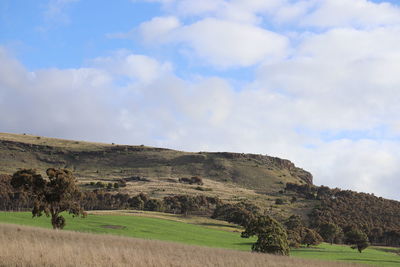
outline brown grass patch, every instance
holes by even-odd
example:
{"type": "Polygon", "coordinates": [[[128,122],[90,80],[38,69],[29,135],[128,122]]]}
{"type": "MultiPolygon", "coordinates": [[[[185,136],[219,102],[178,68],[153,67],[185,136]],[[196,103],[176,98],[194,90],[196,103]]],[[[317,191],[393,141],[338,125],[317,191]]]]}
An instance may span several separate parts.
{"type": "Polygon", "coordinates": [[[269,255],[193,246],[151,240],[145,240],[105,235],[98,235],[64,231],[58,231],[13,225],[0,224],[0,266],[122,266],[244,266],[299,267],[304,266],[313,267],[322,266],[326,267],[345,266],[363,266],[357,264],[317,261],[269,255]]]}

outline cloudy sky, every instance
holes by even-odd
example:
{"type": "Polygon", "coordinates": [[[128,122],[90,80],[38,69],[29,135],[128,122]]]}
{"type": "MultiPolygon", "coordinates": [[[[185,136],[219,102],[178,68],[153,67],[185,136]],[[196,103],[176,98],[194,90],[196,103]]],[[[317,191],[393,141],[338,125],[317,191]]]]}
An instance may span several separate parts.
{"type": "Polygon", "coordinates": [[[0,0],[0,132],[25,133],[63,138],[129,144],[143,144],[189,151],[227,151],[265,154],[290,159],[297,165],[313,173],[315,184],[367,192],[400,201],[400,5],[399,1],[356,0],[115,0],[0,0]]]}

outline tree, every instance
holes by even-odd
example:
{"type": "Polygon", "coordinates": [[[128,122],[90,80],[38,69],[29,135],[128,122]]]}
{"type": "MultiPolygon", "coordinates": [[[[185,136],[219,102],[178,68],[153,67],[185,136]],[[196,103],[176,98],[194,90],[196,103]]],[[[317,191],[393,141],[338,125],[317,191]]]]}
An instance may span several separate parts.
{"type": "Polygon", "coordinates": [[[322,241],[322,237],[315,231],[311,229],[307,228],[303,228],[302,234],[302,238],[301,243],[307,245],[308,248],[311,245],[317,245],[321,243],[322,241]]]}
{"type": "Polygon", "coordinates": [[[289,255],[289,249],[287,237],[287,234],[282,225],[274,219],[269,216],[259,216],[249,222],[246,226],[245,231],[241,235],[244,239],[253,236],[258,236],[257,242],[252,245],[252,250],[256,252],[268,253],[272,254],[285,255],[289,255]]]}
{"type": "Polygon", "coordinates": [[[303,227],[303,223],[300,216],[295,215],[291,215],[284,223],[285,228],[286,227],[288,238],[289,246],[291,247],[295,247],[295,248],[299,247],[302,240],[301,236],[303,227]]]}
{"type": "Polygon", "coordinates": [[[211,217],[211,218],[223,220],[240,225],[246,227],[247,224],[258,216],[260,216],[260,208],[253,204],[245,202],[242,202],[234,204],[219,204],[215,209],[211,217]]]}
{"type": "Polygon", "coordinates": [[[360,253],[366,248],[370,245],[369,244],[367,235],[363,232],[357,229],[353,229],[345,233],[345,242],[346,244],[350,244],[352,249],[353,249],[357,248],[360,253]]]}
{"type": "Polygon", "coordinates": [[[36,170],[30,169],[25,169],[17,171],[12,177],[11,182],[13,188],[22,192],[27,192],[33,203],[32,213],[33,217],[40,217],[44,213],[47,217],[51,216],[51,223],[54,229],[63,229],[65,225],[65,218],[59,214],[66,211],[75,216],[81,215],[83,218],[86,214],[80,205],[79,200],[81,196],[81,192],[76,184],[75,178],[70,170],[62,169],[55,169],[51,168],[46,171],[48,179],[44,179],[41,175],[36,173],[36,170]]]}
{"type": "Polygon", "coordinates": [[[333,223],[325,223],[321,225],[319,229],[319,233],[325,241],[331,243],[329,244],[333,244],[334,241],[337,236],[340,232],[340,227],[333,223]]]}
{"type": "Polygon", "coordinates": [[[303,228],[303,223],[300,216],[296,215],[291,215],[284,223],[285,227],[289,230],[294,230],[296,231],[301,230],[302,226],[303,228]]]}

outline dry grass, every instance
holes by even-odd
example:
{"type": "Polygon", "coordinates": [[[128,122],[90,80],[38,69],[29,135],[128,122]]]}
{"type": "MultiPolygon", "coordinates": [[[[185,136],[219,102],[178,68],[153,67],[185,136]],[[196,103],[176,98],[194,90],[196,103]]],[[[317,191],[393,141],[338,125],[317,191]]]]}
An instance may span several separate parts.
{"type": "MultiPolygon", "coordinates": [[[[175,195],[202,195],[212,197],[217,197],[224,202],[235,203],[242,201],[250,202],[268,210],[270,214],[278,218],[286,218],[293,214],[304,215],[303,217],[307,220],[306,214],[308,214],[315,205],[311,200],[299,199],[296,203],[290,204],[290,197],[282,195],[273,196],[265,194],[258,194],[255,190],[246,188],[234,183],[225,182],[225,183],[208,179],[203,179],[203,185],[192,185],[175,182],[171,182],[170,178],[158,178],[152,177],[149,182],[137,181],[139,182],[129,182],[126,187],[118,189],[118,192],[133,195],[138,194],[138,192],[144,193],[153,198],[161,199],[166,196],[175,195]],[[287,204],[281,205],[275,205],[275,198],[284,198],[287,204]],[[205,188],[205,191],[197,190],[197,187],[205,188]]],[[[111,179],[106,182],[113,182],[111,179]]],[[[171,179],[173,180],[177,181],[177,179],[171,179]]],[[[89,183],[86,181],[82,183],[89,183]]]]}
{"type": "Polygon", "coordinates": [[[27,134],[22,134],[0,133],[0,140],[12,141],[26,143],[26,144],[43,145],[58,147],[63,148],[75,149],[84,150],[92,150],[98,148],[108,147],[112,145],[111,144],[81,141],[68,140],[53,138],[38,136],[27,134]]]}
{"type": "Polygon", "coordinates": [[[294,266],[298,267],[303,266],[313,267],[322,266],[326,267],[343,266],[362,266],[356,264],[316,261],[293,258],[226,250],[183,245],[180,244],[103,235],[97,235],[63,231],[57,231],[12,225],[0,224],[0,266],[268,266],[275,267],[294,266]]]}

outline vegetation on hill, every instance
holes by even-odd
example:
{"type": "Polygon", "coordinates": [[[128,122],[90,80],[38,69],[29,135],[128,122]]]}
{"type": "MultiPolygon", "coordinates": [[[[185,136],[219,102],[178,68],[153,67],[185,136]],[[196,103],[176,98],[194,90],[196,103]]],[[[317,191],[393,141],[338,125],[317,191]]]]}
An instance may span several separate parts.
{"type": "Polygon", "coordinates": [[[320,187],[308,185],[287,184],[286,190],[295,192],[304,197],[318,200],[320,202],[309,215],[310,223],[311,227],[320,231],[322,235],[326,237],[324,241],[340,243],[344,241],[343,233],[357,230],[366,234],[370,242],[377,245],[400,246],[400,202],[377,197],[371,194],[359,193],[347,190],[333,189],[323,186],[320,187]],[[327,236],[325,227],[330,223],[340,228],[336,232],[334,236],[327,236]]]}
{"type": "MultiPolygon", "coordinates": [[[[301,199],[291,203],[291,196],[287,196],[282,193],[287,182],[303,184],[312,183],[312,178],[311,174],[295,166],[290,161],[269,156],[237,153],[210,153],[206,152],[192,153],[152,147],[93,143],[78,141],[72,141],[28,135],[0,134],[0,157],[3,161],[0,165],[0,174],[12,174],[20,168],[37,169],[42,176],[47,168],[66,168],[74,172],[82,189],[87,192],[85,209],[117,209],[128,205],[122,203],[127,197],[131,198],[141,193],[145,194],[149,199],[158,199],[148,204],[157,204],[146,207],[155,206],[166,197],[177,196],[204,196],[210,198],[217,198],[226,203],[238,203],[245,200],[259,206],[275,218],[282,220],[294,213],[305,216],[313,207],[315,203],[311,200],[301,199]],[[282,204],[275,204],[277,198],[282,199],[282,204]]],[[[14,201],[18,202],[3,210],[12,209],[17,210],[25,207],[23,195],[19,195],[14,201]]],[[[205,212],[202,207],[197,212],[205,212]]]]}

